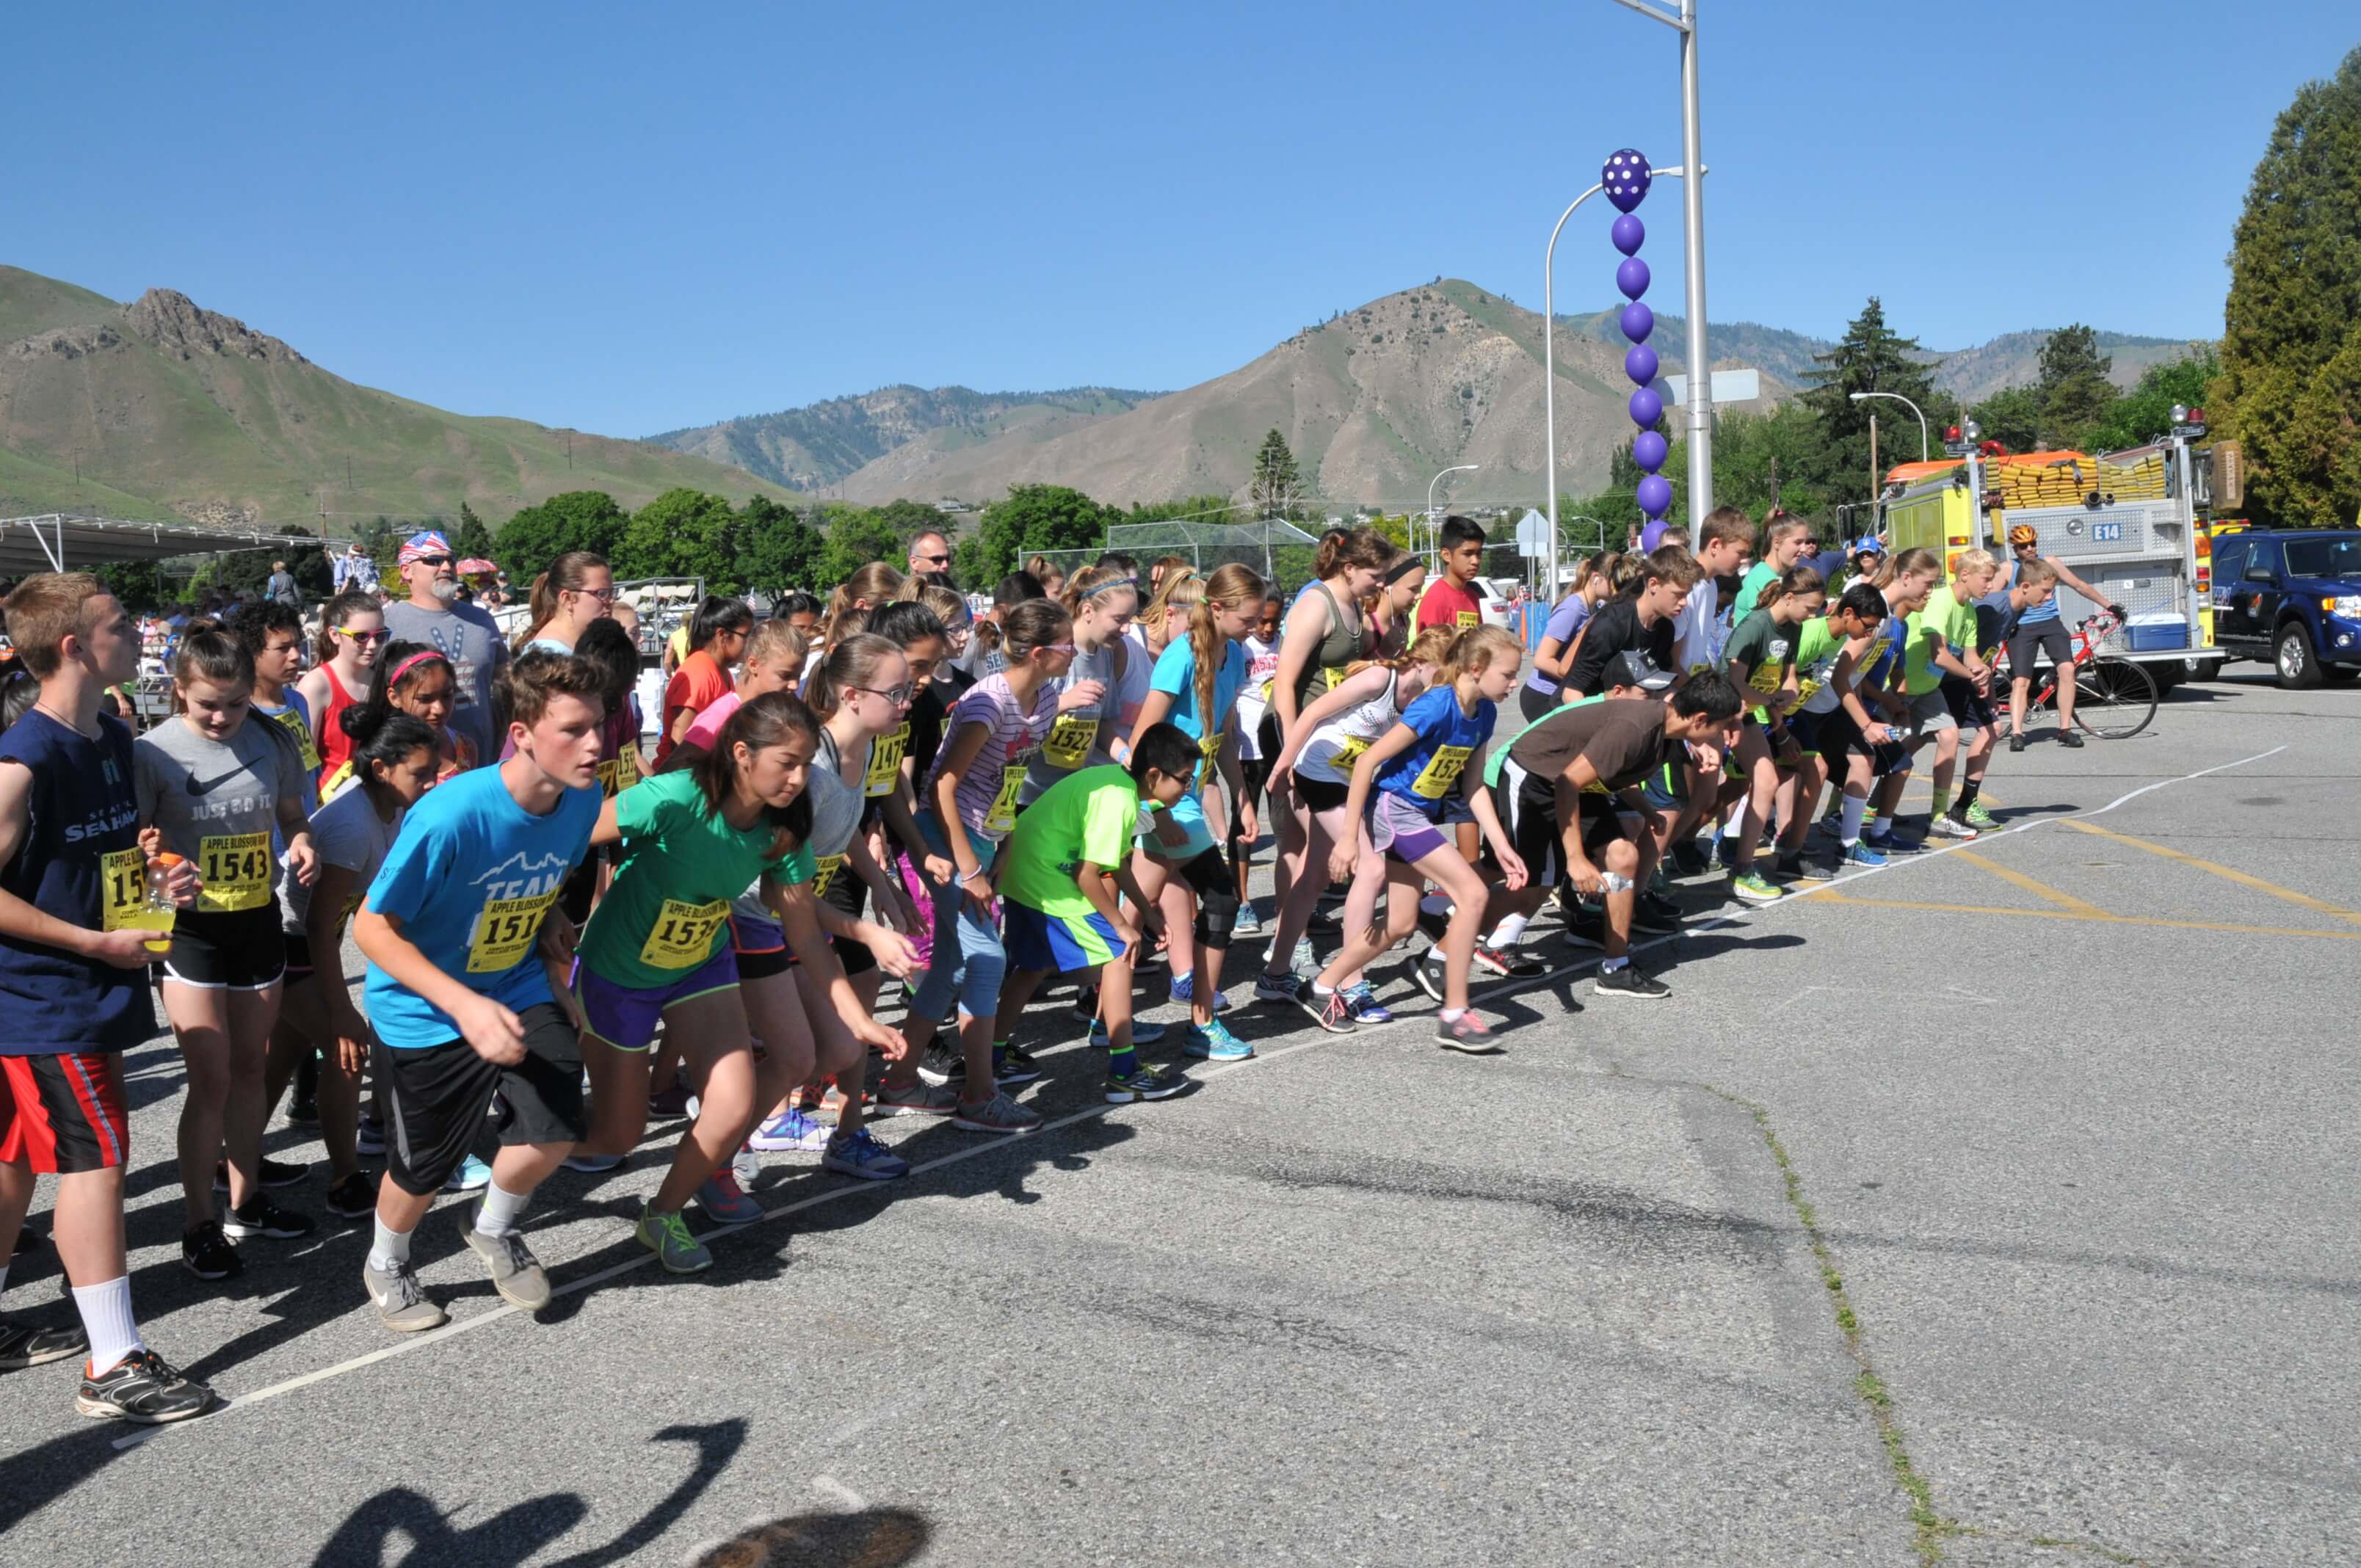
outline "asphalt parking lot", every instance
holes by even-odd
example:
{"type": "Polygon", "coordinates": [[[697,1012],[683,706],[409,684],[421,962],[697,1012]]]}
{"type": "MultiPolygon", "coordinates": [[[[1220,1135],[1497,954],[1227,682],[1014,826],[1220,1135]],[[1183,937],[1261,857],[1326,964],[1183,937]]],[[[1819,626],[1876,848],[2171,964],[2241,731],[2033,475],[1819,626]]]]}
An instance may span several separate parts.
{"type": "MultiPolygon", "coordinates": [[[[1403,1022],[1343,1037],[1248,999],[1259,942],[1232,949],[1235,1028],[1261,1052],[1171,1102],[1109,1109],[1062,1007],[1036,1009],[1043,1131],[998,1142],[904,1118],[880,1128],[919,1168],[882,1191],[774,1155],[756,1190],[771,1217],[714,1242],[717,1266],[686,1282],[663,1277],[629,1236],[675,1127],[610,1177],[553,1179],[526,1223],[563,1294],[537,1321],[500,1304],[441,1202],[416,1248],[452,1325],[401,1341],[378,1329],[357,1279],[368,1233],[332,1225],[305,1244],[248,1243],[243,1278],[209,1288],[181,1269],[171,1144],[180,1071],[168,1037],[134,1053],[133,1287],[148,1337],[234,1400],[204,1421],[143,1434],[76,1417],[69,1366],[0,1376],[0,1564],[368,1563],[2349,1563],[2361,1556],[2361,1372],[2353,1010],[2361,690],[2280,693],[2247,665],[2229,680],[2180,687],[2140,737],[2000,757],[1986,792],[2009,829],[1751,911],[1687,887],[1691,928],[1646,955],[1675,993],[1654,1005],[1600,1000],[1547,918],[1527,940],[1565,968],[1487,1000],[1513,1029],[1492,1058],[1437,1050],[1424,998],[1380,974],[1403,1022]]],[[[9,1311],[60,1310],[47,1255],[9,1274],[9,1311]]],[[[317,1155],[302,1132],[273,1126],[275,1157],[317,1155]]],[[[280,1198],[319,1213],[324,1179],[280,1198]]]]}

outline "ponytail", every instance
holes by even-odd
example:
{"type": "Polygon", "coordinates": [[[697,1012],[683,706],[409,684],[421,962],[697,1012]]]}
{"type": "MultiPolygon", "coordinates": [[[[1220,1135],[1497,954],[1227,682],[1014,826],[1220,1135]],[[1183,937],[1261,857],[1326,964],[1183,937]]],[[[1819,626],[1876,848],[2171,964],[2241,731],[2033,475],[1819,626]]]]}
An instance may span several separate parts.
{"type": "Polygon", "coordinates": [[[1480,625],[1457,633],[1449,645],[1433,676],[1433,686],[1443,686],[1455,682],[1462,674],[1479,674],[1490,668],[1500,657],[1521,661],[1523,647],[1517,638],[1501,626],[1480,625]]]}
{"type": "Polygon", "coordinates": [[[855,571],[850,578],[836,587],[829,598],[820,630],[821,647],[829,648],[862,629],[864,623],[855,621],[856,606],[873,609],[895,599],[904,586],[903,575],[883,563],[873,563],[855,571]]]}
{"type": "Polygon", "coordinates": [[[1372,529],[1347,531],[1332,530],[1323,536],[1314,563],[1314,577],[1324,582],[1336,577],[1349,568],[1359,568],[1382,571],[1393,564],[1400,554],[1398,548],[1372,529]]]}
{"type": "Polygon", "coordinates": [[[1800,565],[1781,575],[1775,576],[1766,582],[1756,601],[1755,609],[1766,611],[1784,598],[1825,590],[1825,580],[1816,569],[1808,565],[1800,565]]]}
{"type": "Polygon", "coordinates": [[[1214,712],[1216,676],[1224,658],[1223,639],[1213,625],[1216,609],[1229,609],[1249,603],[1259,604],[1266,595],[1261,577],[1241,563],[1231,563],[1215,570],[1202,598],[1190,611],[1189,633],[1195,667],[1196,711],[1202,730],[1208,736],[1217,731],[1224,717],[1214,712]]]}
{"type": "Polygon", "coordinates": [[[514,640],[511,647],[520,651],[528,646],[558,613],[560,593],[581,590],[591,571],[609,569],[605,557],[591,551],[576,550],[561,553],[552,562],[549,568],[534,577],[529,595],[527,626],[514,640]]]}

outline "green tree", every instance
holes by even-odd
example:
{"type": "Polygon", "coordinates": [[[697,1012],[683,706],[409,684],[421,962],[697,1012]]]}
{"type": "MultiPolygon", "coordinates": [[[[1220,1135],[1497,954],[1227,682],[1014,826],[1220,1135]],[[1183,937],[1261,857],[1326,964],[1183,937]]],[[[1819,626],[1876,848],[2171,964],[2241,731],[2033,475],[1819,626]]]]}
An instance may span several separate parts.
{"type": "Polygon", "coordinates": [[[825,587],[844,582],[862,566],[882,561],[900,571],[907,569],[907,539],[872,509],[839,506],[827,509],[826,539],[818,574],[825,587]]]}
{"type": "Polygon", "coordinates": [[[2117,451],[2144,444],[2169,433],[2171,409],[2177,403],[2188,408],[2202,407],[2211,384],[2220,373],[2220,358],[2213,345],[2202,345],[2189,356],[2148,367],[2134,389],[2118,397],[2086,437],[2093,451],[2117,451]]]}
{"type": "Polygon", "coordinates": [[[1070,488],[1048,485],[1020,485],[983,510],[976,536],[960,553],[962,578],[973,588],[983,592],[1037,551],[1104,549],[1108,525],[1124,520],[1124,513],[1070,488]]]}
{"type": "Polygon", "coordinates": [[[1289,444],[1276,426],[1268,431],[1255,457],[1247,495],[1258,517],[1284,516],[1290,509],[1301,485],[1298,466],[1289,444]]]}
{"type": "Polygon", "coordinates": [[[450,540],[455,554],[461,558],[494,558],[494,543],[492,533],[464,499],[459,518],[450,540]]]}
{"type": "Polygon", "coordinates": [[[355,536],[365,554],[378,565],[381,582],[394,582],[401,534],[391,519],[381,514],[356,529],[355,536]]]}
{"type": "Polygon", "coordinates": [[[914,540],[923,532],[938,532],[949,538],[954,533],[954,527],[949,516],[933,505],[905,499],[898,499],[873,510],[878,520],[906,543],[914,540]]]}
{"type": "Polygon", "coordinates": [[[138,613],[159,609],[177,597],[170,589],[155,562],[109,562],[95,568],[97,576],[126,608],[138,613]]]}
{"type": "Polygon", "coordinates": [[[2351,367],[2361,358],[2361,48],[2346,55],[2332,80],[2306,82],[2275,124],[2234,233],[2220,381],[2209,409],[2225,433],[2241,438],[2247,456],[2249,509],[2259,521],[2285,523],[2348,521],[2361,505],[2361,483],[2353,454],[2361,415],[2351,367]]]}
{"type": "Polygon", "coordinates": [[[2108,378],[2113,359],[2099,353],[2092,328],[2076,323],[2052,333],[2040,350],[2037,386],[2044,435],[2054,444],[2084,445],[2118,395],[2108,378]]]}
{"type": "Polygon", "coordinates": [[[1970,410],[1969,415],[1980,427],[1982,440],[1998,442],[2007,452],[2023,453],[2040,449],[2044,417],[2040,394],[2035,386],[2004,388],[1970,410]]]}
{"type": "Polygon", "coordinates": [[[657,496],[634,514],[609,559],[616,576],[622,578],[662,576],[703,577],[709,592],[737,594],[745,587],[740,547],[741,518],[724,497],[680,486],[657,496]]]}
{"type": "Polygon", "coordinates": [[[787,591],[826,586],[821,568],[826,544],[824,536],[793,510],[759,494],[750,499],[739,513],[739,533],[743,578],[748,590],[775,598],[787,591]]]}
{"type": "MultiPolygon", "coordinates": [[[[1917,448],[1916,421],[1903,406],[1886,400],[1852,400],[1856,392],[1887,392],[1909,400],[1926,415],[1931,432],[1948,422],[1956,402],[1936,391],[1931,379],[1936,365],[1921,361],[1918,340],[1901,336],[1888,327],[1880,298],[1873,296],[1830,352],[1814,356],[1815,367],[1802,376],[1810,385],[1799,400],[1818,417],[1823,430],[1828,470],[1833,475],[1859,476],[1865,490],[1870,463],[1870,419],[1880,419],[1879,467],[1915,458],[1917,448]],[[1897,440],[1888,432],[1907,430],[1907,440],[1897,440]]],[[[1667,463],[1667,477],[1675,473],[1675,465],[1667,463]]]]}
{"type": "MultiPolygon", "coordinates": [[[[528,583],[557,555],[570,550],[587,550],[608,557],[618,577],[629,576],[616,559],[631,518],[605,491],[564,492],[511,515],[495,537],[493,557],[509,571],[512,583],[528,583]]],[[[390,574],[392,563],[379,556],[380,565],[390,574]]]]}

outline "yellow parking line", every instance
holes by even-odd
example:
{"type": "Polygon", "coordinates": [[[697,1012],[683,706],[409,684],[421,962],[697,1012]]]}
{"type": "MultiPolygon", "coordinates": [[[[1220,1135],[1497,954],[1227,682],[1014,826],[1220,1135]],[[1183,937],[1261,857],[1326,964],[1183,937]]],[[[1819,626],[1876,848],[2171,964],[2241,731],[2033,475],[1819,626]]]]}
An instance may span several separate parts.
{"type": "Polygon", "coordinates": [[[1817,894],[1818,902],[1861,906],[1975,915],[1999,916],[2083,923],[2119,924],[2193,930],[2361,941],[2361,932],[2270,927],[2236,924],[2192,921],[2052,909],[2031,909],[1865,898],[1830,892],[1817,894]]]}
{"type": "Polygon", "coordinates": [[[2062,892],[1970,850],[1955,850],[1954,856],[1992,874],[2060,908],[2089,916],[2104,916],[2106,912],[2087,902],[2062,892]]]}
{"type": "Polygon", "coordinates": [[[2234,869],[2198,858],[2179,850],[2077,820],[2067,819],[2065,826],[2169,859],[2290,903],[2356,925],[2361,925],[2361,915],[2234,869]]]}

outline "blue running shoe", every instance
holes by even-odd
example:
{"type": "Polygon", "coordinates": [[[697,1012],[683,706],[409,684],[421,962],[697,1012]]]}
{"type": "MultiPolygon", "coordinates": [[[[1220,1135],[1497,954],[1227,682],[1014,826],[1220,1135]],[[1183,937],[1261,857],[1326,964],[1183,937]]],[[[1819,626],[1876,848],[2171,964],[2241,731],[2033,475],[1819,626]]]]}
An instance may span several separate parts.
{"type": "Polygon", "coordinates": [[[829,1141],[822,1161],[824,1169],[870,1180],[888,1180],[907,1177],[910,1168],[906,1161],[891,1151],[864,1127],[850,1135],[840,1135],[829,1141]]]}
{"type": "Polygon", "coordinates": [[[444,1183],[442,1191],[451,1193],[479,1190],[490,1183],[492,1172],[488,1165],[471,1153],[444,1183]]]}
{"type": "Polygon", "coordinates": [[[1192,1025],[1185,1033],[1182,1048],[1188,1056],[1220,1062],[1242,1061],[1254,1057],[1253,1047],[1235,1036],[1220,1019],[1216,1018],[1202,1027],[1192,1025]]]}
{"type": "Polygon", "coordinates": [[[1356,1024],[1367,1025],[1384,1025],[1395,1021],[1396,1014],[1376,1000],[1371,983],[1365,981],[1345,989],[1342,993],[1347,1012],[1356,1024]]]}
{"type": "Polygon", "coordinates": [[[1865,841],[1857,843],[1845,850],[1840,857],[1843,864],[1868,867],[1882,867],[1888,863],[1887,856],[1872,848],[1865,841]]]}
{"type": "MultiPolygon", "coordinates": [[[[1170,1000],[1177,1003],[1191,1003],[1195,1001],[1192,973],[1175,977],[1171,982],[1170,990],[1170,1000]]],[[[1225,995],[1216,992],[1212,1002],[1212,1008],[1217,1014],[1227,1009],[1230,1004],[1225,995]]]]}
{"type": "MultiPolygon", "coordinates": [[[[1161,1041],[1169,1031],[1167,1025],[1135,1018],[1131,1025],[1132,1040],[1135,1047],[1154,1045],[1161,1041]]],[[[1090,1027],[1089,1045],[1106,1049],[1108,1043],[1108,1034],[1103,1022],[1093,1020],[1090,1027]]]]}
{"type": "Polygon", "coordinates": [[[766,1152],[790,1151],[815,1152],[826,1149],[834,1129],[814,1120],[799,1108],[791,1107],[763,1123],[748,1141],[754,1149],[766,1152]]]}

